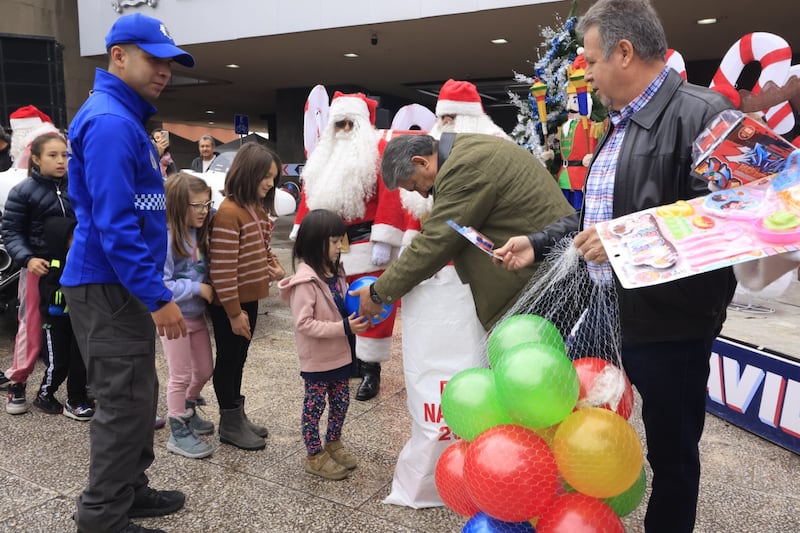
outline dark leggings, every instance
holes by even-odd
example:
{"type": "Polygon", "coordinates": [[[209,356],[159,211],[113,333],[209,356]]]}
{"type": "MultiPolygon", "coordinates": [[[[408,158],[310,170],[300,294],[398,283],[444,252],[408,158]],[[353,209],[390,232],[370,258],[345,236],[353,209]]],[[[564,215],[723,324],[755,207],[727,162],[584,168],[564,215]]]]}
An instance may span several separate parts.
{"type": "MultiPolygon", "coordinates": [[[[223,307],[215,305],[209,305],[209,311],[214,331],[216,350],[216,361],[213,374],[213,384],[220,409],[236,409],[240,403],[243,369],[247,358],[250,341],[247,339],[232,332],[230,322],[223,307]]],[[[258,301],[241,303],[242,310],[248,313],[251,336],[255,329],[258,310],[258,301]]]]}
{"type": "Polygon", "coordinates": [[[342,428],[349,405],[350,398],[348,380],[325,381],[315,381],[305,380],[305,394],[302,417],[302,432],[308,455],[316,455],[322,451],[322,446],[319,434],[319,422],[326,405],[326,394],[329,407],[329,412],[326,436],[326,442],[340,441],[342,428]]]}

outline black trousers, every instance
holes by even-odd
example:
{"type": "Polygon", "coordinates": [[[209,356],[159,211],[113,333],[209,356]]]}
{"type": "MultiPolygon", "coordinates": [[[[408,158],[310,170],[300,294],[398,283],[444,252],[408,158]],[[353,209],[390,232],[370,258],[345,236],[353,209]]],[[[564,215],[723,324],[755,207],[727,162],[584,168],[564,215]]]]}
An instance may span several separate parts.
{"type": "MultiPolygon", "coordinates": [[[[210,305],[209,312],[214,331],[216,351],[216,358],[213,376],[213,384],[220,409],[234,409],[239,405],[241,397],[241,386],[244,366],[247,358],[250,340],[233,333],[226,312],[222,306],[210,305]]],[[[258,301],[241,303],[241,308],[248,314],[251,336],[255,329],[258,310],[258,301]]]]}
{"type": "Polygon", "coordinates": [[[47,367],[43,376],[40,391],[41,395],[53,395],[64,381],[67,380],[67,398],[70,405],[75,407],[87,401],[87,372],[74,334],[69,316],[43,316],[43,334],[41,355],[47,367]]]}
{"type": "Polygon", "coordinates": [[[645,428],[648,452],[647,457],[653,471],[652,488],[645,519],[645,530],[649,533],[661,532],[668,533],[692,532],[695,524],[700,475],[699,442],[704,428],[706,395],[712,339],[694,341],[630,344],[623,344],[622,361],[630,380],[642,397],[642,416],[645,428]]]}
{"type": "Polygon", "coordinates": [[[70,309],[73,328],[87,368],[89,386],[95,395],[97,406],[90,428],[90,451],[89,482],[78,499],[75,520],[79,531],[102,533],[122,531],[129,522],[127,515],[136,495],[145,492],[149,481],[145,472],[154,459],[153,441],[158,391],[158,383],[155,365],[155,348],[156,330],[148,308],[119,284],[93,284],[76,287],[61,287],[70,309]]]}

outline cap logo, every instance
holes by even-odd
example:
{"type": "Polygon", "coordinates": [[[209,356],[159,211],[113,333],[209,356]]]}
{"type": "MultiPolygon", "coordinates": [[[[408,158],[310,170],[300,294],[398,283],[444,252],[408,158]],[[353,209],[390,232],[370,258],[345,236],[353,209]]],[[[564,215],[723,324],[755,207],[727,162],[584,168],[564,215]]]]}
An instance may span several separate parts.
{"type": "Polygon", "coordinates": [[[112,1],[111,3],[112,7],[116,12],[121,14],[124,8],[129,7],[135,7],[144,4],[148,5],[150,7],[155,8],[157,4],[158,0],[120,0],[118,1],[112,1]]]}
{"type": "Polygon", "coordinates": [[[166,27],[163,23],[161,23],[159,28],[162,34],[169,39],[171,39],[171,37],[166,27]]]}

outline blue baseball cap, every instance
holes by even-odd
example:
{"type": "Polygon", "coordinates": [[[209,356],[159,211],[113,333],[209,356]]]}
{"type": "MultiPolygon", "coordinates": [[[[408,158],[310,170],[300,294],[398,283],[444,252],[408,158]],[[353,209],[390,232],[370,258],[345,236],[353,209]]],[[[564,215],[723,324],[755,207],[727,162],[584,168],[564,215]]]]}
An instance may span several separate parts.
{"type": "Polygon", "coordinates": [[[187,67],[193,67],[195,63],[193,56],[177,46],[163,23],[157,19],[138,13],[119,17],[111,28],[105,39],[106,49],[118,44],[134,44],[152,56],[159,58],[171,58],[178,63],[187,67]]]}

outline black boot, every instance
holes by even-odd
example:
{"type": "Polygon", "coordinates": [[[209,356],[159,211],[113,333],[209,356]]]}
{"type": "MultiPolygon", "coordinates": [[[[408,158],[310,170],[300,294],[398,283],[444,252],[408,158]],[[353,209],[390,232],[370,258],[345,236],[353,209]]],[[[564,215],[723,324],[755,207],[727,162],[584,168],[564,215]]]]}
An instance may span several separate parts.
{"type": "Polygon", "coordinates": [[[381,367],[379,363],[360,362],[364,377],[359,387],[355,398],[360,401],[366,401],[372,399],[379,393],[380,387],[380,379],[381,367]]]}

